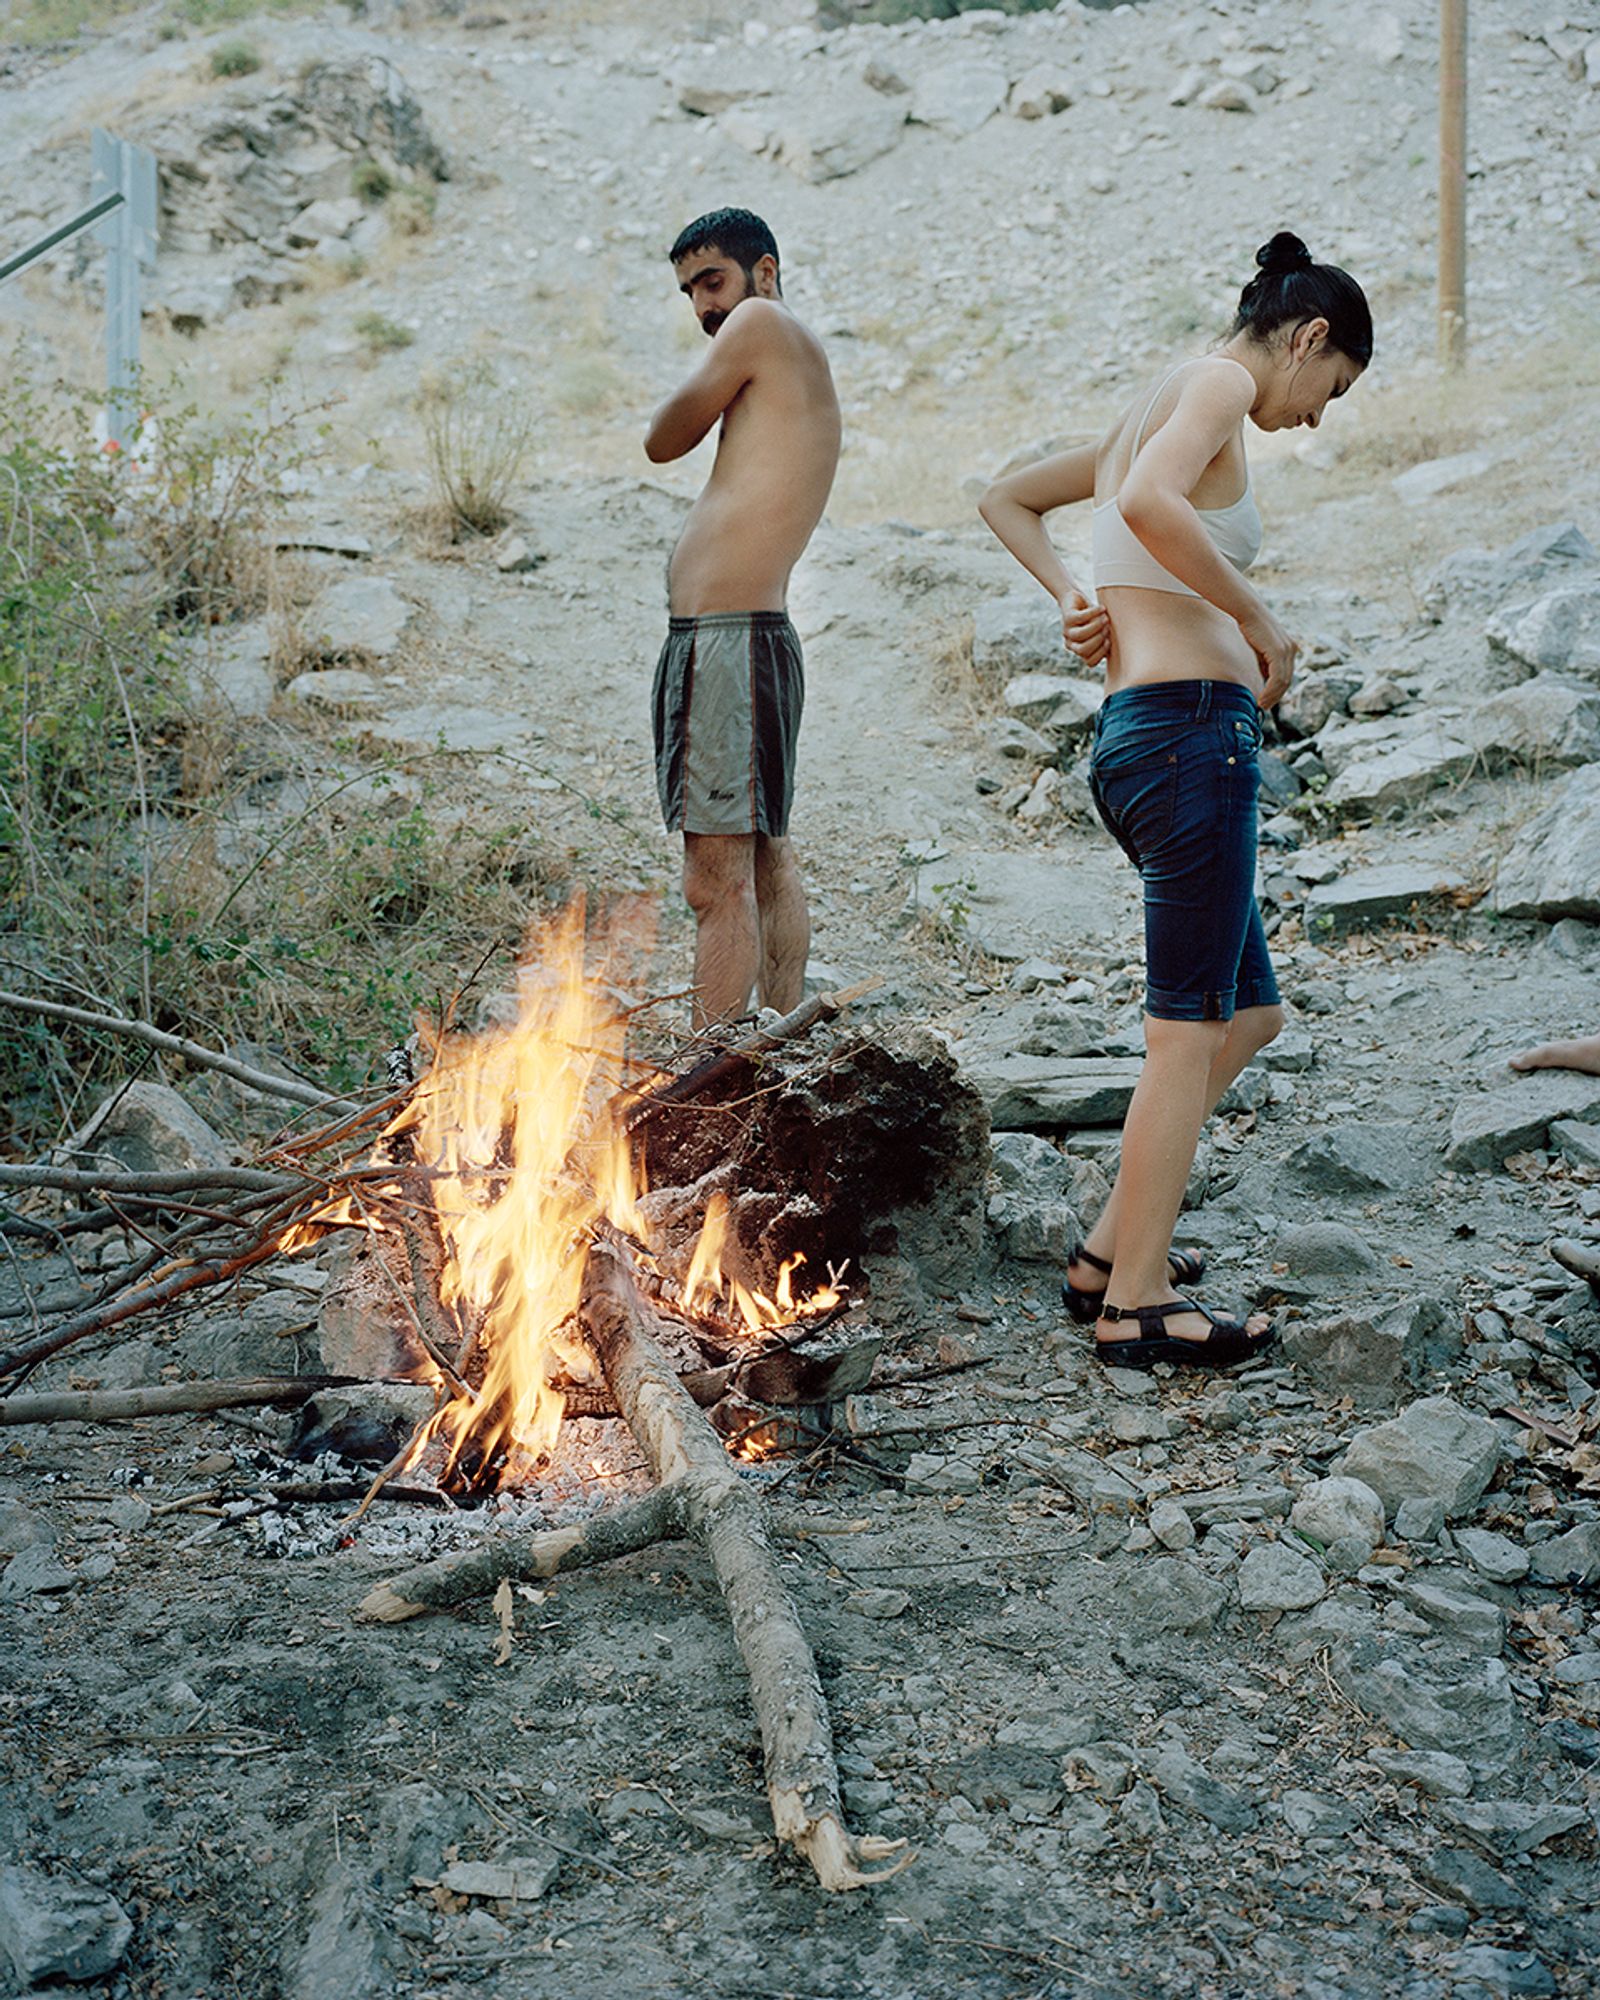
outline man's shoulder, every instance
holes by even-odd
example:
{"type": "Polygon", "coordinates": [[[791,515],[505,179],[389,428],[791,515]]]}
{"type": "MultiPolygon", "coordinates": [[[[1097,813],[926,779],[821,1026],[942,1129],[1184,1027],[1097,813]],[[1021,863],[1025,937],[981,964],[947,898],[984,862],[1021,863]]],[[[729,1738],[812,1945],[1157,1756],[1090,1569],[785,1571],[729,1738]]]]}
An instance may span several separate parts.
{"type": "Polygon", "coordinates": [[[821,344],[816,335],[781,301],[752,297],[739,303],[731,312],[719,338],[737,329],[740,341],[773,356],[780,356],[799,347],[820,351],[821,344]]]}

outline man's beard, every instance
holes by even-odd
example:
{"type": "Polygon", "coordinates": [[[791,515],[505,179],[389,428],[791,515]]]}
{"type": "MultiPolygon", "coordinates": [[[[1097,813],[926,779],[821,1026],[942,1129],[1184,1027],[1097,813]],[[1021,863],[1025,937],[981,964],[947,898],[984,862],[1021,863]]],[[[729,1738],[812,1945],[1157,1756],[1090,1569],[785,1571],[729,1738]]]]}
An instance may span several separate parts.
{"type": "MultiPolygon", "coordinates": [[[[731,307],[724,311],[713,310],[705,315],[701,321],[703,330],[708,337],[714,337],[726,321],[733,308],[731,307]]],[[[735,304],[741,303],[755,295],[755,288],[751,274],[746,274],[745,290],[735,304]]]]}

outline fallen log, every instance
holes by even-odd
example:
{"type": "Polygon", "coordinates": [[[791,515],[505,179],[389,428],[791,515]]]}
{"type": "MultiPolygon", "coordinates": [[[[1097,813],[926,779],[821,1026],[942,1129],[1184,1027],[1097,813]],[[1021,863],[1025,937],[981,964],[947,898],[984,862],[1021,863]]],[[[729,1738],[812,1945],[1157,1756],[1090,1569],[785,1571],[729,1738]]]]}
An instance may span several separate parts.
{"type": "Polygon", "coordinates": [[[768,1792],[776,1834],[806,1855],[824,1889],[844,1890],[886,1878],[910,1861],[909,1853],[874,1875],[861,1866],[899,1853],[905,1842],[853,1836],[845,1825],[829,1717],[812,1652],[775,1561],[760,1503],[675,1375],[652,1335],[650,1317],[620,1258],[605,1245],[591,1251],[580,1315],[608,1382],[658,1482],[681,1494],[686,1526],[710,1555],[746,1668],[763,1747],[768,1792]]]}
{"type": "Polygon", "coordinates": [[[249,1406],[298,1407],[321,1390],[343,1383],[347,1378],[325,1375],[297,1377],[184,1382],[120,1390],[63,1391],[0,1397],[0,1427],[69,1421],[116,1422],[157,1415],[204,1412],[249,1406]]]}
{"type": "Polygon", "coordinates": [[[1551,1256],[1569,1272],[1587,1281],[1596,1294],[1600,1296],[1600,1247],[1569,1238],[1557,1238],[1549,1246],[1551,1256]]]}

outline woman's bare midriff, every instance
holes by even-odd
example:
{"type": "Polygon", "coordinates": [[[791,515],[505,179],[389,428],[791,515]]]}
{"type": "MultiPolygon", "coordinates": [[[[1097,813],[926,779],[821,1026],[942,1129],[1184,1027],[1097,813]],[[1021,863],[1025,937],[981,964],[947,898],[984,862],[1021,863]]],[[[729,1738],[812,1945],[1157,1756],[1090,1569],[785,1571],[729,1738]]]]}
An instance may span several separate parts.
{"type": "Polygon", "coordinates": [[[1204,600],[1133,586],[1111,586],[1099,595],[1112,628],[1112,648],[1106,663],[1107,694],[1138,686],[1199,679],[1229,680],[1258,695],[1262,684],[1261,667],[1234,620],[1204,600]]]}

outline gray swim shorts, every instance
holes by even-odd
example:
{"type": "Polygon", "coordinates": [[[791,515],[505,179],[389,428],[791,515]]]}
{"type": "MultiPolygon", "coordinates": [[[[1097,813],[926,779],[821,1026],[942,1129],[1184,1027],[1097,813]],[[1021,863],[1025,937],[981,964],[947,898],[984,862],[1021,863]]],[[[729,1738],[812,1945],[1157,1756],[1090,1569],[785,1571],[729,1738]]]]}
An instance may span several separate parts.
{"type": "Polygon", "coordinates": [[[798,635],[784,612],[754,612],[672,618],[655,675],[653,709],[657,783],[666,828],[699,834],[786,834],[791,802],[795,755],[804,697],[803,663],[798,635]]]}

